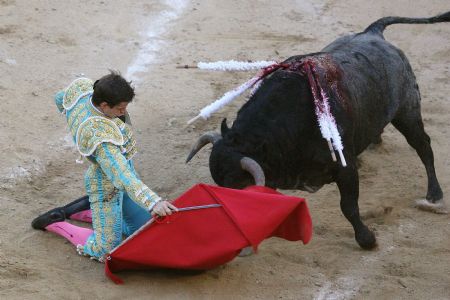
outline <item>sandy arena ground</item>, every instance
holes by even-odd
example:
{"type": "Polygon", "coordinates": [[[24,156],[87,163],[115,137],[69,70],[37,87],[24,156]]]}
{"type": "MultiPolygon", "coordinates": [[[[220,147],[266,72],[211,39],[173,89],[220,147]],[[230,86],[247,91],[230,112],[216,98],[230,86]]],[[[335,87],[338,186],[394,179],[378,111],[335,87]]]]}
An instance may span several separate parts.
{"type": "MultiPolygon", "coordinates": [[[[77,255],[72,245],[53,234],[33,230],[29,223],[38,214],[84,194],[83,175],[86,165],[75,164],[77,154],[70,142],[63,117],[58,114],[52,96],[81,73],[95,79],[108,72],[109,68],[118,70],[136,83],[137,98],[130,108],[141,152],[137,159],[138,169],[146,183],[164,197],[174,198],[197,182],[212,183],[208,167],[209,149],[204,149],[188,166],[184,162],[194,140],[206,130],[217,130],[223,116],[232,121],[244,98],[216,114],[208,121],[186,127],[186,121],[195,116],[202,107],[249,78],[253,73],[227,73],[177,69],[177,65],[229,59],[248,60],[282,60],[290,56],[317,51],[339,36],[362,30],[373,21],[386,15],[431,16],[450,9],[448,0],[391,1],[335,0],[240,1],[236,0],[179,1],[76,1],[0,0],[0,108],[3,115],[0,121],[0,229],[0,299],[230,299],[234,298],[279,299],[450,299],[450,215],[439,215],[420,211],[413,207],[414,200],[426,194],[426,175],[419,158],[401,135],[391,125],[386,128],[381,146],[366,151],[361,157],[360,181],[361,187],[360,207],[367,223],[376,231],[379,247],[373,251],[362,251],[354,241],[352,228],[339,211],[339,192],[333,183],[314,194],[292,191],[283,191],[307,198],[314,222],[314,237],[309,245],[276,239],[264,241],[257,255],[237,259],[222,267],[198,274],[190,275],[161,271],[120,273],[126,285],[116,286],[103,274],[103,265],[77,255]]],[[[393,25],[386,30],[385,37],[406,53],[416,74],[423,98],[422,109],[426,129],[432,140],[437,174],[448,203],[450,191],[450,84],[450,23],[430,25],[393,25]]]]}

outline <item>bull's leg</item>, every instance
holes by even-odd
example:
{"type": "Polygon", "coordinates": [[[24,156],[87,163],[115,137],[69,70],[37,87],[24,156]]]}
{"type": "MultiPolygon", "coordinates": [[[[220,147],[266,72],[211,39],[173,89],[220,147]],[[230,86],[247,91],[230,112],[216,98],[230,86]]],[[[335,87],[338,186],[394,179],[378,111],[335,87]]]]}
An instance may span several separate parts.
{"type": "Polygon", "coordinates": [[[434,157],[430,142],[430,138],[425,131],[420,113],[419,111],[413,112],[404,113],[396,117],[392,122],[392,123],[405,137],[409,145],[414,148],[424,165],[427,173],[428,185],[426,199],[418,200],[417,205],[420,209],[429,210],[438,213],[448,213],[443,200],[443,193],[436,176],[434,164],[434,157]]]}
{"type": "Polygon", "coordinates": [[[362,221],[360,217],[358,204],[359,192],[359,178],[355,159],[351,159],[351,157],[346,156],[347,160],[347,167],[340,166],[335,178],[338,187],[340,192],[341,198],[340,204],[343,214],[352,225],[355,233],[355,238],[362,249],[373,249],[376,245],[376,239],[374,234],[362,221]]]}

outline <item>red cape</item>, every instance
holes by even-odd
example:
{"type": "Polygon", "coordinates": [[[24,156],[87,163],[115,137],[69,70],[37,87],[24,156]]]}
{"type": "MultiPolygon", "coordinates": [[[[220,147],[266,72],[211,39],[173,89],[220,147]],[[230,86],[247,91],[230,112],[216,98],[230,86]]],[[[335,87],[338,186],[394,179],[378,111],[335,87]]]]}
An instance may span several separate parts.
{"type": "Polygon", "coordinates": [[[265,239],[274,236],[293,241],[301,240],[305,245],[311,239],[312,231],[312,222],[305,199],[284,195],[266,187],[255,186],[249,187],[244,190],[237,190],[203,184],[199,184],[194,186],[173,202],[178,208],[212,204],[219,204],[223,206],[210,208],[178,212],[159,223],[150,221],[108,255],[105,266],[105,272],[115,283],[122,283],[121,279],[111,273],[123,270],[161,268],[203,270],[213,268],[231,261],[244,247],[251,246],[256,250],[258,245],[265,239]]]}

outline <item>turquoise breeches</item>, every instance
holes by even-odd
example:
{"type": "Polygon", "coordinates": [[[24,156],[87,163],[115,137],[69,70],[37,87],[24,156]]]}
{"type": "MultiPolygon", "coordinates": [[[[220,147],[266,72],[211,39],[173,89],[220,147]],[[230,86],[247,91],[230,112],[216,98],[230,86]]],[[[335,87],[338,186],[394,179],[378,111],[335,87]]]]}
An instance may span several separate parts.
{"type": "Polygon", "coordinates": [[[134,202],[126,193],[115,188],[110,189],[111,184],[105,180],[102,183],[100,179],[93,186],[92,182],[92,178],[86,178],[86,188],[89,196],[90,206],[92,213],[92,224],[94,232],[88,239],[83,248],[84,255],[85,254],[98,259],[102,259],[104,255],[108,253],[122,242],[123,236],[129,236],[147,222],[151,217],[150,213],[143,207],[134,202]]]}

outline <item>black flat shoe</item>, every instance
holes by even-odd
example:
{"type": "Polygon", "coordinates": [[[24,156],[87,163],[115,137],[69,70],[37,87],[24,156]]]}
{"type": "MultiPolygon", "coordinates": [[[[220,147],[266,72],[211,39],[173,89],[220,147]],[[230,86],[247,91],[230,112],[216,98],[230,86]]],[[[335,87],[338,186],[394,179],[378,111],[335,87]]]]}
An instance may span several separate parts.
{"type": "Polygon", "coordinates": [[[36,229],[45,230],[45,226],[46,227],[51,224],[57,222],[65,221],[66,218],[64,210],[61,208],[55,208],[39,216],[33,220],[31,224],[32,228],[36,229]]]}
{"type": "Polygon", "coordinates": [[[72,214],[80,212],[86,210],[90,209],[89,197],[87,196],[83,196],[60,208],[64,211],[66,218],[69,218],[72,214]]]}

